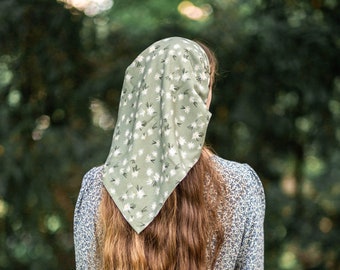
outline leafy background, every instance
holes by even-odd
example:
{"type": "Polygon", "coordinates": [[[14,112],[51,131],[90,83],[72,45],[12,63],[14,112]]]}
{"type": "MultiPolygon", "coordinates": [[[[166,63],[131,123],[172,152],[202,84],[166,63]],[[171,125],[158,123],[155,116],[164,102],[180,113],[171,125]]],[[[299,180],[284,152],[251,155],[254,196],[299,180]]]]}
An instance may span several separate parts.
{"type": "Polygon", "coordinates": [[[335,0],[205,0],[188,1],[144,0],[59,1],[53,0],[0,0],[0,261],[0,269],[74,269],[72,225],[73,209],[84,172],[105,160],[111,140],[123,76],[126,67],[143,49],[156,40],[169,36],[183,36],[204,41],[215,51],[219,60],[219,75],[212,105],[213,119],[209,127],[208,141],[222,157],[250,164],[258,172],[265,187],[267,206],[265,225],[265,269],[340,269],[340,150],[340,61],[339,57],[340,37],[339,3],[335,0]]]}

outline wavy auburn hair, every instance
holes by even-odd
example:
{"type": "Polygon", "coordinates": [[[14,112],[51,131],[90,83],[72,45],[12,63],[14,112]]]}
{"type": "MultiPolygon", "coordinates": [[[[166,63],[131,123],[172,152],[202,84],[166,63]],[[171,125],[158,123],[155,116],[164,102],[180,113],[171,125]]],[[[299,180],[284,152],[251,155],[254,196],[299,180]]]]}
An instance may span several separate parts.
{"type": "MultiPolygon", "coordinates": [[[[198,161],[171,194],[156,217],[141,233],[137,234],[124,218],[103,186],[102,198],[99,208],[99,215],[96,229],[98,258],[100,269],[141,270],[179,270],[187,269],[194,270],[213,269],[224,239],[224,228],[220,219],[218,212],[225,203],[226,187],[210,156],[210,152],[205,146],[198,161]]],[[[212,52],[205,46],[198,42],[208,55],[211,67],[211,81],[213,84],[216,67],[216,60],[212,52]]]]}

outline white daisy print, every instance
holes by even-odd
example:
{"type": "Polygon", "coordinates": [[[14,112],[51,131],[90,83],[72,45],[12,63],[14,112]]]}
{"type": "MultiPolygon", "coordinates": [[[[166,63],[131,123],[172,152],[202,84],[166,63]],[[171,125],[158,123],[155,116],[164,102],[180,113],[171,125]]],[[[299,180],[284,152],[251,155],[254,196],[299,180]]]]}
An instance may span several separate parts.
{"type": "Polygon", "coordinates": [[[174,147],[170,147],[169,150],[169,155],[172,156],[172,157],[176,155],[176,153],[177,153],[175,148],[174,147]]]}
{"type": "Polygon", "coordinates": [[[162,76],[160,75],[162,74],[156,73],[154,76],[155,81],[156,80],[160,80],[162,76]]]}
{"type": "Polygon", "coordinates": [[[193,149],[195,146],[195,144],[191,142],[189,144],[188,142],[188,147],[189,149],[193,149]]]}
{"type": "Polygon", "coordinates": [[[143,189],[141,189],[137,191],[137,198],[141,199],[142,198],[145,196],[145,191],[144,193],[143,189]]]}
{"type": "Polygon", "coordinates": [[[146,162],[149,163],[153,162],[155,160],[153,156],[149,155],[147,155],[145,159],[146,162]]]}
{"type": "Polygon", "coordinates": [[[155,113],[155,109],[154,108],[150,106],[150,107],[147,108],[147,114],[151,116],[152,115],[155,113]]]}
{"type": "Polygon", "coordinates": [[[156,50],[156,46],[155,45],[151,45],[149,48],[149,52],[151,53],[155,51],[156,50]]]}
{"type": "Polygon", "coordinates": [[[128,203],[127,202],[124,206],[123,211],[126,212],[130,211],[131,209],[131,205],[128,203]]]}
{"type": "Polygon", "coordinates": [[[147,132],[148,136],[151,136],[153,133],[153,129],[148,129],[147,132]]]}
{"type": "Polygon", "coordinates": [[[183,146],[186,142],[185,138],[184,137],[180,137],[178,140],[179,145],[183,146]]]}
{"type": "Polygon", "coordinates": [[[154,201],[151,206],[151,209],[154,210],[155,210],[157,205],[154,201]]]}
{"type": "Polygon", "coordinates": [[[136,125],[136,129],[141,129],[143,126],[141,121],[137,121],[136,125]]]}
{"type": "Polygon", "coordinates": [[[148,168],[146,172],[147,176],[151,176],[153,174],[153,170],[150,168],[148,168]]]}
{"type": "Polygon", "coordinates": [[[140,55],[135,59],[139,62],[142,62],[144,59],[145,58],[141,55],[140,55]]]}
{"type": "Polygon", "coordinates": [[[187,152],[183,151],[181,152],[180,153],[181,157],[184,159],[186,159],[187,156],[187,152]]]}
{"type": "Polygon", "coordinates": [[[201,137],[200,133],[196,131],[196,132],[193,133],[192,138],[194,140],[196,140],[200,138],[201,137]]]}
{"type": "Polygon", "coordinates": [[[183,106],[182,108],[187,115],[190,111],[190,107],[188,106],[183,106]]]}

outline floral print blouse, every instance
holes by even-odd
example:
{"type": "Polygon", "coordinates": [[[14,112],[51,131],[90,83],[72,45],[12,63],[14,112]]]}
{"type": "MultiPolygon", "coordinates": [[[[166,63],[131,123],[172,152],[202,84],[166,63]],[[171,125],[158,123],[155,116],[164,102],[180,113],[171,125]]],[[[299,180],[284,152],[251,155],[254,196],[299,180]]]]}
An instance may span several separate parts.
{"type": "MultiPolygon", "coordinates": [[[[221,214],[223,223],[225,228],[225,240],[219,254],[215,267],[216,270],[228,270],[237,269],[252,270],[263,269],[264,259],[264,243],[263,226],[265,211],[265,197],[263,187],[258,177],[252,168],[247,165],[225,160],[217,156],[213,156],[214,163],[222,175],[229,191],[225,199],[227,207],[221,214]]],[[[102,179],[103,165],[92,169],[84,176],[75,209],[74,218],[74,237],[76,264],[76,270],[98,269],[98,262],[96,259],[96,245],[95,228],[102,191],[103,186],[102,179]]]]}

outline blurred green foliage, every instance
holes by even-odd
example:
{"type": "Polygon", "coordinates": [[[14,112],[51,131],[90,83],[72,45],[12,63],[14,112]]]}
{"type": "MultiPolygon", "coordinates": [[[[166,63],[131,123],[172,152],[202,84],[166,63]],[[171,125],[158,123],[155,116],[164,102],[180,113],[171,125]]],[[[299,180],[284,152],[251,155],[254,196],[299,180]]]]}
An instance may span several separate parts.
{"type": "Polygon", "coordinates": [[[74,269],[72,225],[73,210],[82,177],[86,170],[103,162],[108,152],[125,68],[141,50],[159,38],[176,35],[202,40],[215,50],[220,63],[219,76],[211,109],[214,114],[207,140],[222,157],[251,164],[261,177],[266,190],[267,208],[265,227],[266,239],[265,269],[340,269],[340,87],[340,30],[339,3],[335,0],[261,0],[245,1],[219,0],[186,2],[159,0],[118,0],[111,2],[112,8],[95,16],[89,16],[65,3],[52,0],[1,0],[0,5],[0,242],[0,269],[74,269]]]}

